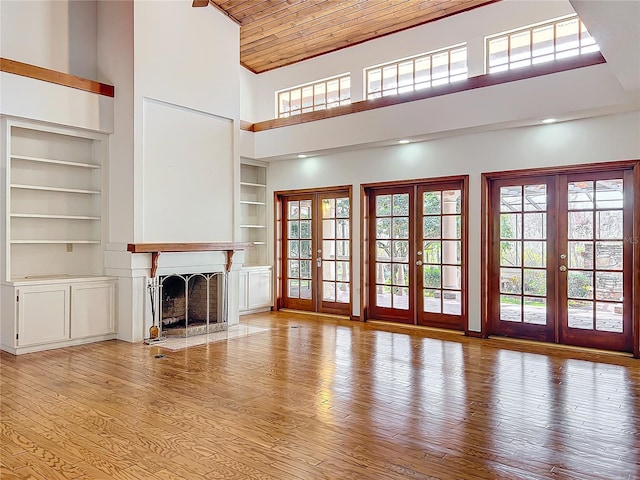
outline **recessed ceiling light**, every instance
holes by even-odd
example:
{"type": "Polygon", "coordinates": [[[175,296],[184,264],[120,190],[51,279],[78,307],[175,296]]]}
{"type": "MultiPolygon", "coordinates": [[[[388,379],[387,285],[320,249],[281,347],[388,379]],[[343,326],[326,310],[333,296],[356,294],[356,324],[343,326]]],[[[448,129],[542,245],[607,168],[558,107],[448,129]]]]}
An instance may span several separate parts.
{"type": "Polygon", "coordinates": [[[307,155],[305,154],[298,154],[297,157],[300,158],[307,158],[307,155]]]}
{"type": "Polygon", "coordinates": [[[409,139],[402,139],[397,142],[400,144],[407,144],[411,142],[411,140],[409,139]]]}
{"type": "Polygon", "coordinates": [[[543,125],[544,124],[549,124],[554,123],[556,122],[556,118],[546,118],[542,120],[543,125]]]}

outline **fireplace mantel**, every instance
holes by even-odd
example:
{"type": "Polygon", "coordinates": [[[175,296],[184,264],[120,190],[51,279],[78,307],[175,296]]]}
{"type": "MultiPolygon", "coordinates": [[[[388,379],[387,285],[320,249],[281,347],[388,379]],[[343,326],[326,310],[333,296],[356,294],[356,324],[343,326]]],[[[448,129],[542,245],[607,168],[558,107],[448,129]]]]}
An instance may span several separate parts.
{"type": "Polygon", "coordinates": [[[152,262],[150,275],[153,279],[156,275],[159,255],[164,252],[192,252],[223,251],[226,255],[226,271],[230,271],[233,261],[233,256],[236,251],[241,251],[254,246],[252,242],[212,242],[208,243],[138,243],[128,244],[127,251],[133,253],[150,253],[152,257],[152,262]]]}

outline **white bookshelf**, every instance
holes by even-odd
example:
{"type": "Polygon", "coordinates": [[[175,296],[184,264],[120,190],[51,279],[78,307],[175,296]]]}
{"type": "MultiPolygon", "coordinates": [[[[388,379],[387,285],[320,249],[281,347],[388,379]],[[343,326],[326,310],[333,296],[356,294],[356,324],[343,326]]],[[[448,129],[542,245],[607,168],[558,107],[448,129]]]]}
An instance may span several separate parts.
{"type": "Polygon", "coordinates": [[[116,279],[103,276],[103,241],[106,237],[106,166],[108,137],[103,134],[5,117],[0,118],[2,134],[1,150],[2,166],[2,184],[6,197],[1,234],[4,239],[2,270],[0,349],[17,354],[114,338],[116,330],[115,315],[116,279]]]}
{"type": "Polygon", "coordinates": [[[268,262],[268,238],[267,165],[260,162],[248,162],[241,163],[240,178],[240,225],[241,241],[254,243],[254,247],[246,250],[244,265],[240,275],[240,313],[247,313],[268,310],[272,304],[272,269],[268,262]]]}
{"type": "Polygon", "coordinates": [[[6,142],[5,148],[7,201],[5,232],[6,240],[6,267],[2,277],[7,281],[22,280],[38,276],[73,275],[102,275],[102,257],[104,184],[103,160],[106,153],[106,137],[94,133],[7,119],[4,126],[6,142]]]}

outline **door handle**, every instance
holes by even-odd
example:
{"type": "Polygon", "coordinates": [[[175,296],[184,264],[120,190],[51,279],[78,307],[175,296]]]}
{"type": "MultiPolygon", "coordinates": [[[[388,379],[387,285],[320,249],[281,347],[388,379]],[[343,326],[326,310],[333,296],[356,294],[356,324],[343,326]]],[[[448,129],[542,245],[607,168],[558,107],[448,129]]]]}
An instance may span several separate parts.
{"type": "Polygon", "coordinates": [[[561,272],[565,272],[567,271],[567,267],[565,265],[561,265],[559,268],[559,269],[561,272]]]}
{"type": "Polygon", "coordinates": [[[422,266],[423,264],[423,262],[421,260],[417,260],[419,261],[416,261],[416,265],[418,266],[422,266]]]}

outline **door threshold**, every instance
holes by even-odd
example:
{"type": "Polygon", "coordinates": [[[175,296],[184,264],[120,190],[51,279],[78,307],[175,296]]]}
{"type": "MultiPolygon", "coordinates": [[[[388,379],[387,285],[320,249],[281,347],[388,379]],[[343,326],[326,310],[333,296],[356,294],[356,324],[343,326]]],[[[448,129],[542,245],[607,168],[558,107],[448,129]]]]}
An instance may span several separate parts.
{"type": "Polygon", "coordinates": [[[281,312],[302,314],[312,316],[318,316],[337,319],[340,320],[351,320],[348,315],[341,315],[325,313],[321,313],[302,310],[298,310],[285,308],[281,308],[277,311],[281,312]]]}
{"type": "Polygon", "coordinates": [[[630,352],[623,352],[611,350],[607,350],[590,347],[586,347],[554,343],[534,340],[522,339],[497,335],[490,335],[488,339],[501,341],[509,343],[542,347],[549,347],[561,350],[573,351],[586,353],[601,354],[631,358],[633,358],[633,354],[630,352]]]}
{"type": "Polygon", "coordinates": [[[463,336],[465,335],[465,332],[461,330],[441,328],[439,327],[432,327],[423,325],[411,324],[381,320],[369,319],[364,323],[377,324],[396,327],[431,331],[441,333],[445,333],[463,336]]]}

